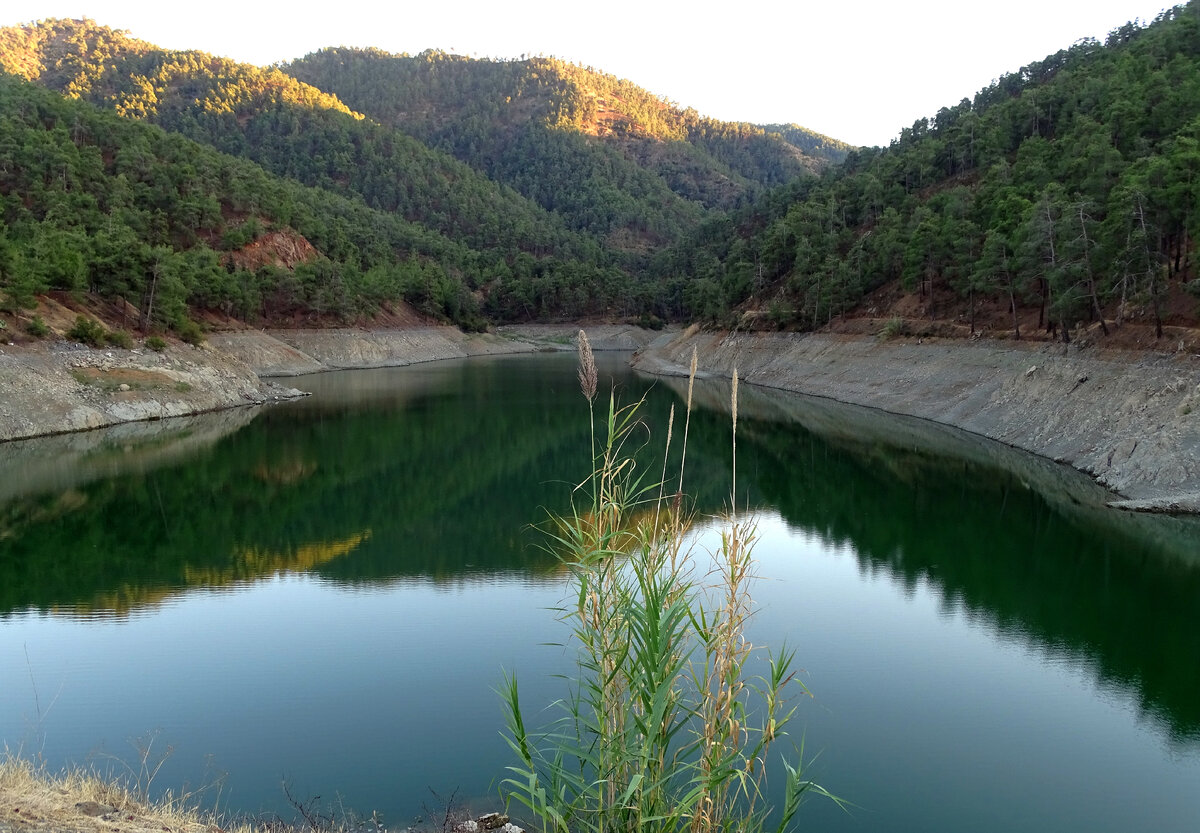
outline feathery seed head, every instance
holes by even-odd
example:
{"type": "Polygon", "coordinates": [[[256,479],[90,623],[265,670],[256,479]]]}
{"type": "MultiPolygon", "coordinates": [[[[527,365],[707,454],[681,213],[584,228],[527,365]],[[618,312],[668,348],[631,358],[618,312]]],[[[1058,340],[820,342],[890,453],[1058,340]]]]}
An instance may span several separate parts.
{"type": "Polygon", "coordinates": [[[597,390],[598,378],[593,354],[585,332],[581,329],[578,333],[577,344],[580,364],[578,375],[583,395],[590,402],[594,399],[597,390]]]}
{"type": "Polygon", "coordinates": [[[691,409],[693,389],[697,370],[697,348],[693,346],[689,371],[687,394],[687,407],[689,414],[691,409]]]}
{"type": "Polygon", "coordinates": [[[734,368],[732,378],[731,401],[733,429],[736,433],[737,418],[738,414],[738,373],[736,368],[734,368]]]}

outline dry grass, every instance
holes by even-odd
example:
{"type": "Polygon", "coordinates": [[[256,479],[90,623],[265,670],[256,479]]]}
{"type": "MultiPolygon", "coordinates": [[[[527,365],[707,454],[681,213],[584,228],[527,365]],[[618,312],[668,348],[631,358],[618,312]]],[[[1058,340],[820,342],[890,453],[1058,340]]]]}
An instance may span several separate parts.
{"type": "Polygon", "coordinates": [[[252,833],[253,827],[240,825],[225,828],[218,820],[182,803],[169,794],[157,802],[144,802],[118,781],[88,770],[76,769],[59,774],[53,774],[25,760],[11,756],[0,760],[0,831],[54,831],[58,833],[92,833],[96,831],[122,831],[126,833],[215,833],[252,833]]]}
{"type": "MultiPolygon", "coordinates": [[[[387,833],[381,818],[375,813],[365,817],[342,805],[340,798],[327,806],[317,797],[300,801],[284,783],[283,792],[293,811],[291,819],[275,815],[249,816],[229,815],[201,808],[200,799],[220,784],[212,784],[198,792],[176,794],[169,791],[152,800],[146,798],[163,759],[151,753],[152,739],[139,748],[143,760],[133,767],[117,760],[113,773],[76,767],[56,774],[12,752],[0,752],[0,833],[213,833],[387,833]]],[[[425,809],[428,816],[415,827],[401,828],[411,833],[454,830],[468,816],[452,797],[435,813],[425,809]]]]}

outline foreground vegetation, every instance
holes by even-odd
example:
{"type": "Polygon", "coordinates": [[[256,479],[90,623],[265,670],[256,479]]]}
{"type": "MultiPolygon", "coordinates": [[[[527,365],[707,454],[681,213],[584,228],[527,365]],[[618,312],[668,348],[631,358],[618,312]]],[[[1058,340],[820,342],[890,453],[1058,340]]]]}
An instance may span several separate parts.
{"type": "MultiPolygon", "coordinates": [[[[144,793],[124,780],[90,770],[74,769],[56,775],[20,757],[9,756],[0,759],[0,799],[6,822],[17,822],[21,829],[33,830],[85,832],[111,830],[114,820],[123,829],[135,833],[168,829],[188,833],[208,833],[220,819],[198,811],[191,801],[168,794],[156,801],[149,801],[144,793]]],[[[222,823],[220,827],[228,833],[251,833],[258,828],[251,825],[222,823]]]]}
{"type": "MultiPolygon", "coordinates": [[[[706,566],[693,556],[683,495],[683,462],[680,466],[678,489],[670,494],[666,481],[674,412],[668,422],[661,479],[655,480],[638,470],[639,402],[619,409],[610,393],[599,452],[593,435],[594,474],[576,489],[582,501],[569,515],[554,518],[550,545],[570,575],[569,598],[562,615],[571,624],[578,674],[559,706],[563,716],[546,731],[528,730],[514,676],[502,688],[508,712],[508,740],[518,759],[504,785],[509,796],[534,815],[543,831],[693,831],[789,829],[806,793],[829,794],[802,775],[800,758],[780,762],[786,780],[781,805],[772,808],[766,792],[766,773],[778,765],[769,759],[795,711],[786,692],[796,679],[789,650],[767,657],[765,677],[751,676],[753,650],[744,633],[753,608],[749,590],[753,577],[753,523],[733,515],[723,531],[706,580],[695,575],[706,566]]],[[[596,372],[585,334],[579,333],[581,387],[591,409],[596,393],[596,372]]],[[[734,469],[736,483],[737,373],[732,386],[734,469]]],[[[683,461],[691,413],[690,382],[683,434],[683,461]]]]}

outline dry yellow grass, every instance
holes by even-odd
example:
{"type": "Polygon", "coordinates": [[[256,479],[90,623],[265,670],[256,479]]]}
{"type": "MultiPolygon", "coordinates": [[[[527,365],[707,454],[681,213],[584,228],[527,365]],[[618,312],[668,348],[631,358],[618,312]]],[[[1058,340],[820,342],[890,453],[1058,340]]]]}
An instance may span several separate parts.
{"type": "Polygon", "coordinates": [[[154,804],[141,801],[129,790],[114,781],[85,770],[74,770],[54,775],[20,758],[8,757],[0,760],[0,833],[95,833],[117,831],[130,833],[252,833],[248,826],[222,827],[216,819],[205,816],[194,808],[182,807],[169,796],[154,804]]]}

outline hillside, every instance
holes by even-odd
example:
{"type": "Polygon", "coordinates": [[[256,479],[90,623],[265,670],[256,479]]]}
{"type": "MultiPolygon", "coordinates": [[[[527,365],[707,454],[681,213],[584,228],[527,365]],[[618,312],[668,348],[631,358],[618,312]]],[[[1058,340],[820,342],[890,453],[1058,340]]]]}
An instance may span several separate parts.
{"type": "Polygon", "coordinates": [[[370,206],[428,226],[473,247],[598,260],[598,246],[567,231],[559,219],[444,154],[433,151],[412,138],[369,121],[336,98],[271,68],[260,68],[195,51],[177,52],[162,50],[90,21],[52,20],[29,26],[0,30],[0,67],[66,96],[90,102],[125,117],[147,120],[228,153],[251,159],[277,175],[364,200],[370,206]]]}
{"type": "MultiPolygon", "coordinates": [[[[221,224],[191,205],[184,186],[158,197],[170,234],[156,215],[131,226],[142,244],[236,249],[278,230],[286,246],[340,263],[336,277],[290,279],[348,299],[304,301],[306,314],[348,316],[398,296],[434,317],[470,323],[595,315],[707,321],[740,328],[827,329],[858,333],[1106,340],[1118,345],[1195,341],[1199,290],[1193,253],[1200,213],[1200,0],[1192,0],[1146,25],[1126,24],[1101,43],[1090,38],[1003,76],[984,90],[904,129],[890,147],[850,150],[841,164],[827,165],[847,148],[791,125],[732,125],[699,117],[620,79],[553,59],[475,60],[433,51],[410,57],[371,50],[325,49],[280,68],[256,68],[197,52],[167,52],[88,21],[55,21],[0,31],[0,66],[64,95],[158,125],[257,163],[277,177],[311,186],[305,200],[342,199],[339,222],[299,227],[291,208],[252,218],[228,195],[216,198],[221,224]],[[412,275],[371,296],[350,288],[374,268],[412,275]],[[386,245],[365,228],[386,226],[386,245]]],[[[73,185],[46,172],[39,158],[42,187],[67,193],[30,210],[37,223],[94,237],[103,224],[72,220],[73,185]]],[[[11,200],[6,232],[17,261],[33,263],[42,243],[11,200]]],[[[79,289],[78,277],[9,277],[9,307],[37,286],[79,289]]],[[[65,114],[39,126],[68,158],[81,138],[65,114]]],[[[185,306],[249,309],[257,304],[225,297],[255,292],[238,287],[216,297],[183,294],[185,306]]],[[[102,159],[119,176],[136,155],[116,144],[102,159]]],[[[264,265],[233,255],[219,259],[226,271],[252,273],[264,265]]],[[[91,277],[89,282],[144,308],[134,291],[91,277]]],[[[144,264],[134,284],[156,285],[144,264]]],[[[4,174],[22,182],[24,160],[4,174]]],[[[38,267],[78,275],[79,265],[38,267]]],[[[101,276],[103,255],[85,271],[101,276]]]]}
{"type": "Polygon", "coordinates": [[[280,69],[255,67],[200,52],[163,50],[91,21],[56,20],[0,31],[0,67],[59,92],[154,123],[227,152],[254,160],[279,176],[361,198],[374,208],[399,213],[477,249],[497,248],[511,258],[521,251],[637,270],[650,250],[678,240],[707,214],[827,164],[846,148],[822,137],[805,150],[751,125],[730,125],[678,110],[630,83],[550,59],[515,62],[478,61],[431,51],[412,58],[369,51],[327,50],[280,69]]]}
{"type": "Polygon", "coordinates": [[[326,49],[284,66],[285,71],[303,81],[333,93],[363,113],[445,151],[567,218],[571,226],[602,235],[634,231],[653,243],[692,223],[703,209],[728,209],[766,187],[781,184],[842,159],[848,146],[793,126],[783,135],[751,125],[720,122],[677,107],[626,80],[549,57],[506,61],[474,59],[431,50],[416,56],[389,54],[378,50],[326,49]]]}
{"type": "MultiPolygon", "coordinates": [[[[583,315],[644,316],[663,307],[660,284],[647,279],[645,267],[652,253],[683,238],[705,218],[761,192],[765,186],[805,175],[842,151],[841,144],[819,137],[806,154],[777,135],[746,125],[726,125],[679,110],[628,83],[553,61],[479,62],[431,52],[412,60],[363,51],[352,56],[370,80],[336,73],[317,79],[318,54],[289,68],[329,85],[325,90],[273,67],[255,67],[197,51],[168,51],[88,20],[52,20],[0,30],[0,70],[127,119],[145,121],[258,165],[272,175],[354,201],[385,215],[384,226],[399,219],[437,243],[391,251],[392,266],[416,253],[437,259],[453,288],[427,288],[424,299],[401,293],[429,315],[469,323],[583,315]],[[585,119],[579,101],[584,85],[610,105],[606,117],[585,119]],[[393,124],[399,105],[425,116],[393,124]],[[359,111],[336,94],[345,85],[359,111]]],[[[200,217],[185,230],[175,218],[174,241],[182,251],[213,232],[200,217]]],[[[353,314],[374,302],[355,295],[353,304],[313,306],[311,314],[353,314]]],[[[382,264],[379,252],[336,255],[363,271],[382,264]]],[[[248,242],[273,225],[290,225],[287,218],[247,224],[248,242]]],[[[78,280],[45,278],[27,285],[78,289],[78,280]]],[[[19,250],[34,242],[15,230],[7,236],[19,250]]],[[[154,247],[156,231],[136,230],[139,242],[154,247]]],[[[21,288],[7,306],[26,304],[30,291],[21,288]]],[[[190,296],[187,305],[205,307],[212,300],[190,296]]],[[[318,253],[331,257],[327,247],[308,239],[318,253]]],[[[355,283],[339,275],[338,287],[355,283]]],[[[232,258],[235,271],[248,261],[232,258]]],[[[344,229],[335,245],[346,247],[344,229]]]]}
{"type": "Polygon", "coordinates": [[[1110,33],[1104,44],[1088,39],[1002,77],[973,97],[906,128],[889,147],[853,150],[844,163],[816,180],[796,180],[731,216],[712,220],[656,262],[657,274],[667,283],[670,315],[795,330],[828,327],[850,317],[873,319],[876,332],[894,317],[893,331],[1002,335],[1070,339],[1093,330],[1102,338],[1130,322],[1148,327],[1150,340],[1167,338],[1170,325],[1191,326],[1197,321],[1194,252],[1200,215],[1200,6],[1195,0],[1164,13],[1149,26],[1128,24],[1110,33]]]}
{"type": "Polygon", "coordinates": [[[13,331],[33,325],[23,310],[34,308],[41,294],[59,289],[74,298],[89,292],[115,310],[105,320],[123,329],[170,330],[195,338],[195,318],[210,311],[252,322],[302,322],[322,319],[349,320],[374,315],[390,303],[406,301],[428,316],[474,328],[482,325],[480,310],[516,307],[531,317],[560,310],[555,304],[571,304],[571,310],[601,309],[629,290],[619,271],[520,252],[509,266],[501,250],[476,250],[433,229],[323,189],[307,187],[160,128],[102,111],[8,75],[0,75],[0,245],[0,304],[13,331]],[[560,296],[569,279],[573,294],[560,296]],[[534,296],[527,288],[535,284],[543,289],[534,296]]]}

